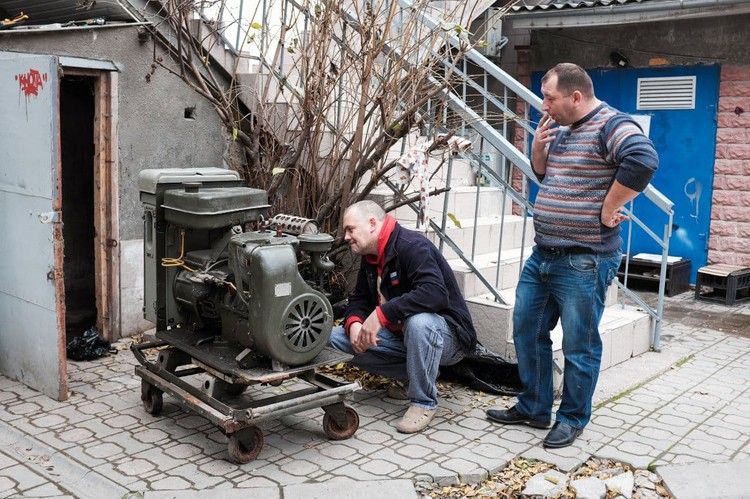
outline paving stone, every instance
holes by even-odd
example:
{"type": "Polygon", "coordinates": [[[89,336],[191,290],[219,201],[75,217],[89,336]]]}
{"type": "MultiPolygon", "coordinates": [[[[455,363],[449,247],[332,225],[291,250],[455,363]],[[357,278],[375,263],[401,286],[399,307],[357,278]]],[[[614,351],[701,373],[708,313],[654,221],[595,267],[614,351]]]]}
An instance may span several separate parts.
{"type": "Polygon", "coordinates": [[[596,452],[596,457],[606,459],[610,459],[623,462],[629,464],[635,468],[639,468],[643,469],[648,467],[655,457],[652,457],[647,455],[633,454],[625,452],[616,446],[618,442],[614,442],[603,447],[596,452]]]}
{"type": "Polygon", "coordinates": [[[67,420],[63,417],[59,415],[53,414],[48,414],[37,418],[31,419],[31,424],[40,428],[44,429],[48,429],[60,426],[67,423],[67,420]]]}
{"type": "Polygon", "coordinates": [[[15,404],[7,406],[7,411],[12,414],[17,415],[26,415],[35,413],[41,410],[41,408],[38,404],[30,402],[20,402],[15,404]]]}
{"type": "Polygon", "coordinates": [[[164,448],[164,453],[177,459],[188,459],[192,457],[202,453],[202,450],[198,447],[194,445],[185,443],[181,443],[170,447],[164,448]]]}
{"type": "Polygon", "coordinates": [[[453,444],[463,439],[462,435],[451,431],[443,430],[439,430],[425,433],[430,440],[435,441],[446,444],[453,444]]]}
{"type": "Polygon", "coordinates": [[[121,464],[116,465],[116,469],[125,475],[132,476],[141,476],[156,468],[155,464],[143,459],[132,459],[128,458],[121,464]]]}
{"type": "Polygon", "coordinates": [[[356,438],[363,441],[374,444],[382,444],[392,439],[391,435],[387,434],[387,433],[375,430],[369,430],[359,430],[356,434],[356,438]]]}
{"type": "Polygon", "coordinates": [[[548,470],[548,471],[534,475],[526,482],[525,487],[522,492],[523,495],[529,496],[556,497],[566,490],[568,479],[566,475],[555,470],[548,470]]]}
{"type": "Polygon", "coordinates": [[[23,495],[26,497],[53,497],[57,498],[64,497],[73,497],[65,494],[65,492],[56,485],[52,483],[47,483],[25,491],[24,491],[23,495]]]}
{"type": "Polygon", "coordinates": [[[105,476],[109,480],[113,481],[129,490],[144,490],[148,488],[149,484],[141,476],[125,474],[121,472],[119,468],[112,463],[107,462],[97,466],[92,469],[101,476],[105,476]]]}
{"type": "MultiPolygon", "coordinates": [[[[358,499],[378,499],[386,497],[409,499],[414,499],[418,497],[412,482],[408,480],[376,480],[356,483],[356,495],[358,499]]],[[[287,486],[283,488],[283,498],[288,499],[308,499],[330,497],[346,497],[351,495],[351,483],[329,483],[309,484],[294,486],[287,486]]]]}
{"type": "Polygon", "coordinates": [[[84,449],[84,452],[94,458],[99,459],[105,459],[109,460],[124,453],[124,448],[114,443],[106,442],[93,445],[84,449]]]}
{"type": "Polygon", "coordinates": [[[152,445],[163,441],[170,437],[167,433],[159,429],[153,428],[148,428],[148,429],[137,431],[133,434],[133,438],[141,442],[152,445]]]}
{"type": "Polygon", "coordinates": [[[606,486],[603,481],[592,477],[589,477],[581,479],[570,481],[570,486],[576,494],[576,499],[603,499],[606,493],[606,486]]]}
{"type": "Polygon", "coordinates": [[[7,476],[0,476],[0,493],[10,492],[16,489],[17,484],[14,480],[7,476]]]}
{"type": "Polygon", "coordinates": [[[264,489],[277,488],[276,483],[266,477],[251,477],[239,482],[237,486],[238,488],[255,490],[256,489],[264,489]]]}
{"type": "Polygon", "coordinates": [[[222,478],[205,473],[198,468],[198,466],[193,463],[187,463],[170,471],[170,474],[179,476],[185,479],[191,483],[193,488],[200,490],[210,488],[215,486],[222,482],[222,478]]]}
{"type": "Polygon", "coordinates": [[[534,459],[553,464],[562,471],[568,472],[577,468],[587,460],[589,456],[588,454],[583,454],[576,448],[569,447],[565,449],[544,449],[540,444],[530,448],[522,453],[521,456],[527,459],[534,459]]]}
{"type": "Polygon", "coordinates": [[[409,458],[419,459],[422,458],[433,452],[430,448],[424,446],[413,444],[407,444],[396,450],[397,453],[409,458]]]}
{"type": "Polygon", "coordinates": [[[156,448],[152,448],[134,455],[133,457],[147,460],[155,464],[158,470],[165,472],[175,468],[183,464],[183,460],[174,458],[165,453],[163,449],[158,447],[156,448]]]}
{"type": "Polygon", "coordinates": [[[608,491],[622,496],[626,499],[630,499],[632,496],[634,485],[634,476],[632,472],[628,471],[605,480],[605,484],[608,491]]]}
{"type": "Polygon", "coordinates": [[[415,478],[418,480],[422,477],[428,477],[432,479],[432,481],[438,485],[444,486],[453,485],[459,482],[458,474],[442,467],[438,464],[434,462],[427,462],[418,466],[412,470],[415,474],[415,478]]]}
{"type": "Polygon", "coordinates": [[[681,499],[704,499],[710,497],[741,498],[750,496],[750,462],[731,462],[727,463],[700,463],[696,464],[659,466],[656,471],[662,478],[665,484],[672,494],[681,499]]]}
{"type": "Polygon", "coordinates": [[[152,483],[151,487],[156,490],[177,490],[181,491],[185,490],[189,490],[190,483],[184,479],[180,477],[171,476],[152,483]]]}

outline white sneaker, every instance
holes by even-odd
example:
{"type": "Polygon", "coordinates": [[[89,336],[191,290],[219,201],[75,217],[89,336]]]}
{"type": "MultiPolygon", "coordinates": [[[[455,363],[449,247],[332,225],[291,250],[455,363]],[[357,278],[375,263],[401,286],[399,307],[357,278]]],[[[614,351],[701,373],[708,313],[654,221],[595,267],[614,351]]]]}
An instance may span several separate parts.
{"type": "Polygon", "coordinates": [[[399,421],[396,426],[397,431],[408,434],[420,432],[422,430],[427,427],[435,415],[437,409],[427,409],[414,405],[410,405],[403,417],[399,421]]]}

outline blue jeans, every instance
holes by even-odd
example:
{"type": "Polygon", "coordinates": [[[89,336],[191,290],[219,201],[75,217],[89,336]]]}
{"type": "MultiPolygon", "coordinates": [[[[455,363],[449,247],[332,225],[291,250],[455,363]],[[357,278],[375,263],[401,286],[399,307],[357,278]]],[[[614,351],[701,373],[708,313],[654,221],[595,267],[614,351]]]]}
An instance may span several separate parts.
{"type": "Polygon", "coordinates": [[[440,365],[451,365],[460,361],[464,356],[456,335],[443,317],[433,313],[421,313],[408,317],[404,322],[403,335],[394,333],[384,328],[378,332],[378,344],[360,354],[355,354],[343,327],[339,326],[333,329],[329,342],[330,346],[347,353],[354,354],[351,364],[372,373],[396,379],[408,384],[407,394],[412,404],[428,409],[434,409],[437,405],[437,383],[438,369],[440,365]]]}
{"type": "Polygon", "coordinates": [[[523,391],[518,396],[517,410],[530,418],[546,421],[550,420],[553,401],[553,362],[550,332],[560,318],[563,330],[562,349],[565,357],[562,400],[555,419],[577,428],[583,428],[590,420],[592,399],[598,378],[601,360],[602,344],[598,328],[604,307],[606,291],[616,274],[621,258],[619,251],[608,254],[558,254],[535,247],[522,272],[517,289],[513,318],[513,334],[523,391]]]}

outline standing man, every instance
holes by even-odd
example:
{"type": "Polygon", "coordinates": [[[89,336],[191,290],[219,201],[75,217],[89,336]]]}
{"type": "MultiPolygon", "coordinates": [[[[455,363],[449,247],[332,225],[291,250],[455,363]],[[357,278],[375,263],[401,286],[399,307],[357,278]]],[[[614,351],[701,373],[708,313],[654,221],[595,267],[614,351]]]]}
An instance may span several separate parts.
{"type": "Polygon", "coordinates": [[[531,165],[541,183],[534,207],[535,247],[524,267],[517,287],[514,314],[514,341],[523,388],[516,405],[507,410],[487,410],[489,420],[504,424],[524,424],[537,428],[549,428],[553,398],[553,364],[550,333],[560,318],[563,330],[564,373],[562,399],[552,428],[543,441],[544,448],[559,448],[571,445],[589,421],[593,396],[599,373],[602,347],[598,326],[603,311],[606,292],[621,262],[619,224],[628,217],[620,209],[648,185],[658,165],[658,158],[653,145],[634,120],[595,98],[591,78],[576,64],[562,63],[549,70],[542,79],[543,115],[535,132],[531,154],[531,165]]]}
{"type": "Polygon", "coordinates": [[[476,335],[468,310],[451,269],[436,247],[420,233],[403,228],[377,204],[371,201],[360,201],[350,206],[344,214],[343,223],[345,238],[354,253],[362,256],[356,287],[350,296],[343,327],[335,327],[329,340],[332,347],[355,355],[352,364],[373,373],[397,379],[407,384],[407,395],[412,403],[395,427],[401,433],[414,433],[423,430],[434,417],[437,406],[437,380],[439,366],[457,364],[476,344],[476,335]]]}

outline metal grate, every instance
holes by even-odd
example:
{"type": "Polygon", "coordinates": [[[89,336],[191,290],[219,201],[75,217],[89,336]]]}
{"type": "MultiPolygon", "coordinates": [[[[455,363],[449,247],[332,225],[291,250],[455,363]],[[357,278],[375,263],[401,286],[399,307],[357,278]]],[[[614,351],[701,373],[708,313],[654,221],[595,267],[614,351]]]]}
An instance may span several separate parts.
{"type": "Polygon", "coordinates": [[[678,77],[666,77],[638,78],[637,99],[637,110],[644,110],[695,109],[696,80],[696,76],[680,76],[678,77]]]}

